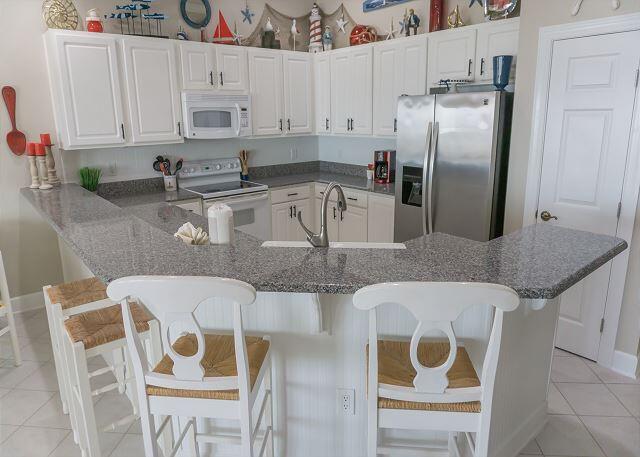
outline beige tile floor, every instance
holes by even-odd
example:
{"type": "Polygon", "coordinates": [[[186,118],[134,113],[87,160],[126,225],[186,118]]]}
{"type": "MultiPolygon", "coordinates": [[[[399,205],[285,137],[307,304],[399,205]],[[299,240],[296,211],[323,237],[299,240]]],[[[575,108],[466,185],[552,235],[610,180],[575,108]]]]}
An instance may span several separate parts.
{"type": "MultiPolygon", "coordinates": [[[[623,376],[568,353],[556,350],[554,357],[549,398],[549,421],[545,428],[522,452],[520,456],[575,457],[640,457],[640,382],[623,376]]],[[[81,454],[73,441],[68,418],[61,411],[46,319],[44,310],[16,315],[19,337],[24,362],[19,368],[12,364],[8,335],[0,338],[0,457],[75,457],[81,454]]],[[[103,457],[140,457],[144,455],[139,426],[135,423],[111,433],[101,433],[103,457]]],[[[115,418],[122,417],[130,407],[126,399],[116,394],[106,394],[96,401],[98,423],[107,424],[115,418]]],[[[97,382],[109,383],[108,375],[97,382]]]]}

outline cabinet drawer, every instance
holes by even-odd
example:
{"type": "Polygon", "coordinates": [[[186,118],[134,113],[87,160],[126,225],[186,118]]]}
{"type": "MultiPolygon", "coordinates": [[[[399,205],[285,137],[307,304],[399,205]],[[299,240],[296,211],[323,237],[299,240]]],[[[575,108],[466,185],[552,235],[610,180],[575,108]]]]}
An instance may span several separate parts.
{"type": "Polygon", "coordinates": [[[272,204],[280,203],[309,198],[310,194],[310,190],[309,185],[301,185],[303,186],[298,186],[286,188],[282,188],[271,190],[271,198],[272,204]]]}
{"type": "MultiPolygon", "coordinates": [[[[347,200],[347,205],[351,205],[356,206],[362,208],[367,208],[367,194],[368,193],[348,188],[343,186],[343,191],[347,200]]],[[[314,188],[314,193],[316,198],[322,198],[324,194],[327,184],[321,183],[315,183],[314,188]]],[[[337,201],[337,192],[334,190],[330,196],[329,200],[333,202],[337,201]]]]}

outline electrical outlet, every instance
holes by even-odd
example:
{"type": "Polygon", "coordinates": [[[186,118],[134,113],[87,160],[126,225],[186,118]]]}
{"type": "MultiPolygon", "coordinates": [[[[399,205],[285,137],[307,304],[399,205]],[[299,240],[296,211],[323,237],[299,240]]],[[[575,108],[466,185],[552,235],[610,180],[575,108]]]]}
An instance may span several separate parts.
{"type": "Polygon", "coordinates": [[[344,415],[355,415],[355,393],[354,389],[338,389],[337,391],[338,407],[340,412],[344,415]]]}

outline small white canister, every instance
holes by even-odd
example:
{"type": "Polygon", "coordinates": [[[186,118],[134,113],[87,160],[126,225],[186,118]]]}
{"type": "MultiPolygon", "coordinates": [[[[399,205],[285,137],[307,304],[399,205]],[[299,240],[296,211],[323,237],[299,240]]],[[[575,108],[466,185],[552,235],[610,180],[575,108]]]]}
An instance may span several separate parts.
{"type": "Polygon", "coordinates": [[[208,210],[207,214],[209,226],[209,234],[210,244],[231,244],[235,241],[233,213],[232,209],[227,205],[223,203],[214,203],[208,210]]]}

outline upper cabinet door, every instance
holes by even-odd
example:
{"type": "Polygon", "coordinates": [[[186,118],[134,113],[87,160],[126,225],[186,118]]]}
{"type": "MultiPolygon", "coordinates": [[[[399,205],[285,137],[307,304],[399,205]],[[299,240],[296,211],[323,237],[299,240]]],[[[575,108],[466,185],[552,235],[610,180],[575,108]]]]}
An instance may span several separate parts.
{"type": "Polygon", "coordinates": [[[312,133],[313,129],[313,86],[312,63],[312,54],[304,53],[286,53],[283,57],[284,83],[284,117],[286,120],[285,132],[293,134],[312,133]]]}
{"type": "Polygon", "coordinates": [[[182,85],[182,89],[205,90],[215,89],[215,49],[213,45],[207,43],[191,42],[180,42],[179,47],[181,67],[182,85]]]}
{"type": "Polygon", "coordinates": [[[474,74],[476,39],[476,29],[465,30],[465,28],[435,32],[430,34],[428,39],[429,47],[428,55],[429,59],[428,69],[429,79],[429,87],[437,86],[439,81],[443,79],[457,79],[469,81],[473,80],[474,74]]]}
{"type": "Polygon", "coordinates": [[[477,37],[476,80],[481,81],[493,81],[493,57],[500,55],[510,55],[514,56],[511,73],[511,79],[515,79],[515,74],[516,56],[518,51],[519,33],[519,17],[485,25],[478,28],[477,37]]]}
{"type": "Polygon", "coordinates": [[[243,91],[248,90],[247,66],[247,51],[244,47],[228,45],[215,45],[218,90],[243,91]]]}
{"type": "Polygon", "coordinates": [[[175,47],[173,41],[125,37],[123,41],[124,64],[131,128],[131,143],[170,142],[182,141],[180,99],[176,70],[177,64],[175,47]]]}
{"type": "Polygon", "coordinates": [[[354,76],[351,71],[351,65],[350,54],[348,50],[331,53],[331,127],[333,133],[348,133],[350,113],[349,110],[351,80],[354,76]]]}
{"type": "Polygon", "coordinates": [[[350,133],[361,134],[372,134],[372,124],[373,70],[372,66],[373,58],[373,50],[371,46],[367,46],[359,49],[355,48],[351,50],[351,56],[350,71],[348,76],[350,91],[349,95],[351,126],[350,133]]]}
{"type": "Polygon", "coordinates": [[[126,143],[122,131],[124,123],[120,78],[117,55],[117,41],[112,38],[95,34],[91,35],[74,36],[59,34],[50,43],[50,65],[55,55],[58,63],[59,75],[51,71],[52,78],[59,76],[58,80],[53,79],[52,90],[59,95],[61,108],[58,107],[56,120],[62,145],[66,149],[90,146],[115,145],[126,143]]]}
{"type": "Polygon", "coordinates": [[[404,74],[403,61],[403,48],[396,40],[392,40],[376,45],[374,51],[374,65],[373,116],[374,134],[390,136],[395,134],[395,124],[397,103],[397,99],[400,94],[402,89],[401,80],[404,74]]]}
{"type": "Polygon", "coordinates": [[[324,53],[319,53],[315,55],[314,70],[315,106],[315,130],[317,134],[325,134],[330,133],[331,127],[331,73],[330,58],[328,54],[324,53]]]}
{"type": "Polygon", "coordinates": [[[427,58],[428,54],[427,43],[427,35],[423,34],[401,40],[400,42],[402,53],[402,68],[400,86],[399,96],[404,94],[409,95],[422,95],[426,94],[427,72],[427,58]]]}
{"type": "Polygon", "coordinates": [[[254,135],[281,135],[284,131],[284,121],[282,113],[283,100],[282,65],[282,57],[280,52],[267,49],[252,48],[248,51],[251,99],[253,116],[252,121],[254,135]]]}

